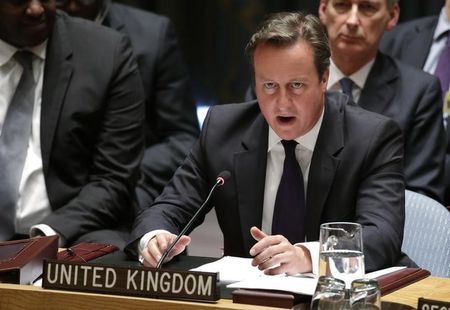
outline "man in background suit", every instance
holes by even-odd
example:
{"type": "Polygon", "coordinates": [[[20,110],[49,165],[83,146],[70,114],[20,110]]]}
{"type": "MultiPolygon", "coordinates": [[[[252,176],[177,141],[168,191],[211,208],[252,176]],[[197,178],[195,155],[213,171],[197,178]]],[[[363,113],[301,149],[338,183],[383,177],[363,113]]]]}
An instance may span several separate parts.
{"type": "MultiPolygon", "coordinates": [[[[16,198],[10,205],[1,205],[1,220],[0,231],[4,240],[28,234],[31,226],[31,235],[56,234],[60,236],[60,245],[70,245],[85,234],[104,229],[112,229],[131,221],[134,190],[139,174],[139,164],[143,150],[143,129],[144,95],[138,69],[133,57],[131,48],[126,38],[115,32],[87,21],[73,19],[62,12],[56,10],[55,0],[27,0],[23,1],[3,0],[0,4],[0,78],[2,93],[0,98],[2,137],[7,134],[6,124],[14,101],[13,93],[20,91],[19,77],[29,69],[36,83],[35,90],[30,101],[33,106],[31,128],[27,138],[28,142],[19,191],[10,195],[16,198]],[[32,67],[28,68],[17,61],[16,53],[32,56],[32,67]],[[6,230],[5,222],[12,223],[12,230],[6,230]]],[[[117,242],[109,236],[98,234],[94,240],[98,242],[117,242]]],[[[3,172],[8,170],[8,162],[2,159],[2,182],[6,177],[3,172]]],[[[2,192],[2,203],[10,193],[2,192]]]]}
{"type": "Polygon", "coordinates": [[[446,0],[445,5],[442,9],[440,15],[436,16],[425,17],[398,25],[391,31],[384,34],[380,44],[380,50],[385,53],[415,67],[423,70],[431,74],[436,74],[441,80],[441,84],[444,100],[444,113],[447,135],[446,160],[445,170],[446,174],[445,182],[446,186],[445,197],[445,204],[450,206],[450,127],[447,119],[450,106],[450,86],[448,82],[448,75],[445,79],[437,67],[441,61],[442,71],[450,72],[450,65],[444,63],[441,57],[444,57],[443,52],[446,48],[449,49],[450,24],[450,0],[446,0]]]}
{"type": "Polygon", "coordinates": [[[445,136],[442,120],[441,93],[438,80],[430,75],[393,59],[378,51],[379,42],[384,32],[393,28],[397,23],[399,12],[397,0],[321,0],[319,8],[319,16],[328,31],[331,50],[330,80],[328,86],[330,90],[342,91],[350,95],[356,104],[365,109],[385,115],[397,121],[404,134],[405,144],[405,159],[404,168],[406,189],[424,194],[441,202],[444,198],[444,170],[445,148],[443,143],[445,136]]]}
{"type": "Polygon", "coordinates": [[[136,58],[146,94],[146,121],[145,141],[146,147],[141,166],[141,180],[138,184],[137,191],[137,198],[141,207],[147,207],[158,196],[177,168],[182,162],[198,136],[198,123],[195,102],[190,90],[187,70],[183,61],[173,26],[168,18],[145,11],[114,3],[109,0],[92,0],[88,1],[64,0],[57,0],[57,6],[71,15],[93,20],[105,26],[110,27],[124,34],[130,39],[134,54],[136,58]]]}
{"type": "MultiPolygon", "coordinates": [[[[348,104],[348,97],[339,93],[325,93],[328,78],[330,53],[325,32],[319,20],[312,15],[305,16],[300,13],[279,13],[268,18],[250,40],[247,49],[254,67],[257,101],[212,107],[208,113],[199,139],[181,167],[153,205],[137,217],[132,235],[134,241],[127,246],[127,251],[137,251],[137,242],[145,265],[155,266],[168,246],[202,204],[220,172],[227,169],[232,174],[224,186],[216,191],[208,208],[215,207],[219,224],[224,236],[224,255],[252,256],[254,265],[269,274],[307,272],[318,267],[311,261],[317,261],[317,242],[303,243],[318,240],[320,223],[332,221],[354,221],[362,224],[363,230],[366,270],[373,270],[393,265],[399,259],[403,233],[404,213],[403,146],[400,130],[395,122],[385,117],[348,104]],[[289,194],[306,193],[296,201],[289,201],[288,211],[280,213],[279,195],[285,174],[301,174],[301,184],[290,190],[289,194]],[[296,167],[285,169],[288,156],[284,154],[283,144],[293,144],[296,152],[289,157],[296,167]],[[281,230],[274,226],[275,217],[288,217],[281,230]],[[289,227],[300,234],[296,239],[287,236],[283,231],[289,227]],[[304,215],[293,216],[300,210],[304,215]]],[[[173,257],[182,251],[190,241],[189,236],[183,236],[168,256],[173,257]]]]}

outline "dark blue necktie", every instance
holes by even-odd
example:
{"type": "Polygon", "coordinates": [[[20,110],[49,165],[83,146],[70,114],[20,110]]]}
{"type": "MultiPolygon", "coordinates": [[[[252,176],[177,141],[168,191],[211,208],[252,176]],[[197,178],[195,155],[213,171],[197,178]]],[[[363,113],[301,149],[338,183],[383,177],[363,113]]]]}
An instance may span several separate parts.
{"type": "Polygon", "coordinates": [[[285,157],[282,177],[279,185],[275,202],[272,224],[272,234],[280,234],[284,236],[293,244],[305,241],[305,218],[306,208],[305,204],[304,183],[302,172],[295,155],[295,149],[298,142],[291,140],[282,140],[281,142],[285,150],[285,157]]]}
{"type": "Polygon", "coordinates": [[[344,78],[342,78],[339,82],[341,86],[342,90],[343,93],[349,96],[350,100],[354,102],[352,91],[354,83],[352,80],[346,77],[344,78]]]}
{"type": "Polygon", "coordinates": [[[29,52],[17,52],[14,56],[16,60],[23,68],[23,72],[8,109],[2,128],[0,139],[0,169],[1,173],[0,186],[0,240],[8,240],[15,234],[15,220],[16,204],[19,197],[19,188],[30,137],[32,117],[34,102],[35,84],[32,67],[32,54],[29,52]]]}

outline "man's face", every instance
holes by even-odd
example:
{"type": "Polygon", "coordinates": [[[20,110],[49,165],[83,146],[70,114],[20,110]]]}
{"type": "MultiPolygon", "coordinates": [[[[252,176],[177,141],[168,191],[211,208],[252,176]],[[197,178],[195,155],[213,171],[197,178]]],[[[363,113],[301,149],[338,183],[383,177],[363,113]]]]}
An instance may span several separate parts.
{"type": "Polygon", "coordinates": [[[267,122],[280,138],[287,140],[291,140],[303,135],[313,127],[320,117],[323,107],[323,100],[328,78],[328,69],[322,78],[319,77],[314,63],[314,56],[312,48],[308,43],[301,41],[291,46],[279,47],[267,44],[262,44],[256,47],[254,54],[255,88],[260,108],[267,122]]]}
{"type": "Polygon", "coordinates": [[[387,0],[321,0],[319,8],[319,16],[322,22],[326,27],[328,32],[332,55],[339,53],[348,56],[372,58],[376,55],[378,49],[378,45],[384,31],[392,29],[397,24],[399,13],[399,7],[396,3],[392,8],[388,8],[387,4],[387,0]]]}
{"type": "Polygon", "coordinates": [[[0,38],[6,42],[17,47],[28,47],[37,45],[45,41],[49,36],[53,27],[55,16],[55,0],[0,0],[0,38]]]}
{"type": "Polygon", "coordinates": [[[69,14],[69,15],[79,17],[91,20],[94,20],[97,16],[99,12],[103,2],[102,0],[56,0],[57,8],[63,10],[69,14]]]}

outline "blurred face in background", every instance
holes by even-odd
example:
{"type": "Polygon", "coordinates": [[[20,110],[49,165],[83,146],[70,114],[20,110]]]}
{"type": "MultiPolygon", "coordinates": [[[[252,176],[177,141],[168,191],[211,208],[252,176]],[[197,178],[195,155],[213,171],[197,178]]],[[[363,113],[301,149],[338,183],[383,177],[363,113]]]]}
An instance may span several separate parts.
{"type": "Polygon", "coordinates": [[[28,47],[35,46],[43,42],[49,37],[53,27],[56,12],[55,5],[55,0],[0,0],[0,39],[16,47],[28,47]]]}
{"type": "Polygon", "coordinates": [[[255,79],[255,89],[261,111],[268,123],[281,139],[292,140],[305,134],[314,126],[320,117],[324,106],[324,95],[328,79],[328,68],[320,78],[314,60],[314,51],[310,44],[301,40],[294,44],[286,46],[276,46],[266,43],[257,46],[253,55],[253,60],[255,79]]]}
{"type": "Polygon", "coordinates": [[[69,15],[83,18],[91,20],[94,20],[97,16],[103,4],[103,0],[56,0],[57,8],[62,10],[68,13],[69,15]]]}
{"type": "Polygon", "coordinates": [[[321,0],[319,8],[319,16],[322,22],[326,27],[328,32],[330,45],[332,52],[332,59],[336,54],[363,59],[366,63],[376,56],[380,39],[385,31],[390,30],[395,26],[398,20],[399,12],[399,8],[398,3],[388,6],[387,0],[321,0]]]}

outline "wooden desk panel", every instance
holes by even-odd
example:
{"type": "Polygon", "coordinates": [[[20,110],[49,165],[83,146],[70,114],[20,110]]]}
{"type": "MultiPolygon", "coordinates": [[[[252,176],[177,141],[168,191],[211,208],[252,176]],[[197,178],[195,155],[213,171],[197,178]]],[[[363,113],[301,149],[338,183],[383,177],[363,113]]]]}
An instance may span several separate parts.
{"type": "MultiPolygon", "coordinates": [[[[134,297],[96,294],[66,291],[46,290],[40,288],[31,286],[8,284],[0,284],[0,310],[36,310],[40,309],[51,310],[58,310],[63,309],[72,310],[123,310],[127,309],[146,310],[152,309],[165,310],[212,310],[210,309],[231,310],[241,309],[248,310],[255,310],[259,309],[270,310],[275,310],[281,308],[266,307],[238,304],[233,304],[231,300],[222,299],[216,304],[150,299],[134,297]]],[[[429,277],[383,297],[382,300],[410,305],[416,309],[418,297],[422,297],[450,302],[450,278],[443,278],[429,277]]]]}
{"type": "Polygon", "coordinates": [[[278,310],[281,308],[266,307],[237,304],[233,304],[231,300],[221,300],[217,303],[213,304],[191,302],[151,299],[125,296],[109,295],[51,290],[47,290],[37,287],[21,285],[7,284],[0,284],[0,310],[52,310],[123,310],[127,309],[140,310],[149,310],[153,309],[164,310],[210,310],[214,309],[227,310],[234,310],[238,309],[251,310],[263,309],[266,310],[278,310]]]}
{"type": "Polygon", "coordinates": [[[429,277],[422,280],[412,284],[406,287],[396,291],[381,298],[384,301],[389,301],[408,305],[417,308],[418,297],[421,297],[438,300],[450,302],[450,278],[429,277]]]}

